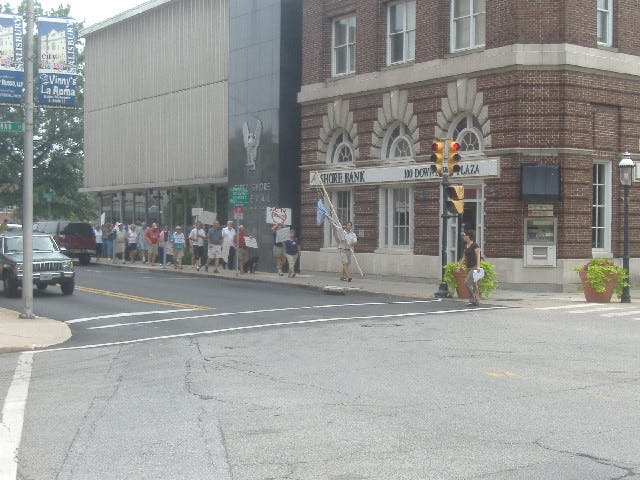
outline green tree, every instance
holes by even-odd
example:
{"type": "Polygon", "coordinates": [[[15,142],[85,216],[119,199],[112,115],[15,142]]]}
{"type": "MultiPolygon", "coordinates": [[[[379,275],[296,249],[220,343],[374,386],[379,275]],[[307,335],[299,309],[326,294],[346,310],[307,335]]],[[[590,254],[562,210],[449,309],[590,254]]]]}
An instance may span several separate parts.
{"type": "MultiPolygon", "coordinates": [[[[51,218],[61,218],[91,220],[96,218],[98,209],[96,195],[78,192],[83,180],[83,139],[84,127],[83,123],[84,55],[80,48],[77,60],[78,74],[76,108],[47,108],[35,106],[34,115],[34,186],[33,213],[35,219],[46,218],[50,207],[51,218]],[[54,193],[55,197],[49,207],[45,193],[54,193]]],[[[21,134],[5,134],[0,135],[0,204],[4,206],[16,205],[20,216],[22,203],[23,151],[23,138],[21,134]]],[[[19,122],[23,121],[22,106],[0,105],[0,121],[10,121],[19,122]]],[[[43,11],[40,2],[34,1],[34,11],[36,16],[71,17],[70,8],[61,6],[47,12],[43,11]]],[[[17,12],[13,12],[8,4],[4,6],[4,12],[25,15],[27,3],[23,0],[17,12]]],[[[37,77],[37,60],[34,64],[34,82],[37,77]]],[[[83,24],[77,24],[76,29],[81,29],[83,24]]],[[[35,40],[34,48],[38,49],[35,40]]]]}

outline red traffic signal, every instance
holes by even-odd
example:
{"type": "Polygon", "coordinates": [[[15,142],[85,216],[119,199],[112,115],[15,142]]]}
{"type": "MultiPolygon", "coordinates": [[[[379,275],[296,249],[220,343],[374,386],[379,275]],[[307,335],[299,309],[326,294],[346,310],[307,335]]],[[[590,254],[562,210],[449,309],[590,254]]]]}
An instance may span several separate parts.
{"type": "Polygon", "coordinates": [[[444,158],[445,142],[440,140],[436,140],[431,144],[432,154],[430,159],[433,163],[430,168],[432,172],[442,175],[444,166],[444,158]]]}

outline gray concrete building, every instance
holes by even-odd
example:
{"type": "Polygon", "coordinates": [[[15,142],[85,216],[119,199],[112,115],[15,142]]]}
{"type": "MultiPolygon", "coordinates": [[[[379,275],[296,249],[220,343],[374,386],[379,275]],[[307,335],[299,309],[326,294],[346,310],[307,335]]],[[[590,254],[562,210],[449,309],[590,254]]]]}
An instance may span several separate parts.
{"type": "Polygon", "coordinates": [[[248,200],[240,221],[259,239],[261,262],[268,266],[272,244],[271,231],[265,216],[268,207],[290,208],[296,223],[299,213],[299,118],[296,95],[300,87],[301,2],[281,0],[154,0],[82,31],[85,42],[85,177],[83,191],[99,193],[106,219],[129,222],[139,220],[169,224],[189,224],[195,220],[191,209],[198,208],[217,213],[220,221],[235,218],[228,197],[229,186],[248,190],[248,200]]]}

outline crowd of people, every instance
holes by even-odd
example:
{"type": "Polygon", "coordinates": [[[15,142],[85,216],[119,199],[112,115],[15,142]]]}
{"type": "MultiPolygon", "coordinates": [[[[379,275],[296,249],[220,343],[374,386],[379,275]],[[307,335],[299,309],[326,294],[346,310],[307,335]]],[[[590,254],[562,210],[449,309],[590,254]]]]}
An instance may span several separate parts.
{"type": "Polygon", "coordinates": [[[107,260],[116,263],[135,263],[169,265],[182,270],[185,253],[190,247],[192,266],[198,270],[203,268],[208,272],[210,267],[213,267],[213,273],[219,273],[221,269],[235,269],[236,258],[240,272],[255,272],[257,268],[257,257],[252,256],[246,243],[247,237],[251,237],[242,224],[236,232],[233,221],[228,221],[223,229],[217,220],[207,230],[200,220],[186,234],[180,224],[171,230],[167,224],[161,228],[155,223],[148,227],[146,222],[137,222],[127,225],[123,223],[106,223],[101,226],[93,222],[94,233],[96,240],[96,262],[107,260]]]}
{"type": "MultiPolygon", "coordinates": [[[[192,265],[196,270],[213,268],[213,273],[219,273],[221,269],[239,270],[240,273],[252,273],[256,271],[258,258],[248,243],[252,238],[243,225],[239,225],[236,231],[233,221],[229,220],[223,228],[217,220],[207,230],[200,220],[186,233],[179,224],[171,230],[167,224],[160,228],[155,222],[148,226],[146,222],[137,222],[127,225],[122,223],[98,225],[94,221],[93,226],[96,239],[96,262],[105,259],[113,262],[130,263],[140,262],[151,265],[158,264],[165,266],[172,265],[176,269],[182,269],[185,252],[190,248],[192,265]]],[[[299,270],[299,264],[301,253],[301,245],[294,229],[287,227],[281,222],[272,226],[273,242],[273,255],[277,274],[282,276],[286,267],[288,277],[293,278],[299,270]]],[[[351,266],[354,248],[357,243],[357,237],[353,231],[351,222],[347,222],[343,228],[336,228],[334,232],[342,267],[340,280],[351,282],[351,266]]]]}

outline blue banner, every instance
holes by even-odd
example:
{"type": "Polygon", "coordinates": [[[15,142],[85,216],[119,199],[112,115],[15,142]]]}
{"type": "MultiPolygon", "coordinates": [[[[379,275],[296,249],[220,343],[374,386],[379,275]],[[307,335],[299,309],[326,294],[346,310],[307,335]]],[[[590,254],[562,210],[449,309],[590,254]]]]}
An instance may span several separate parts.
{"type": "Polygon", "coordinates": [[[0,102],[7,103],[20,104],[22,100],[24,78],[23,45],[23,21],[22,17],[15,15],[0,14],[0,102]]]}
{"type": "Polygon", "coordinates": [[[74,19],[39,17],[37,21],[40,52],[39,63],[38,88],[37,102],[41,105],[48,106],[75,107],[77,88],[76,44],[75,23],[74,19]]]}

